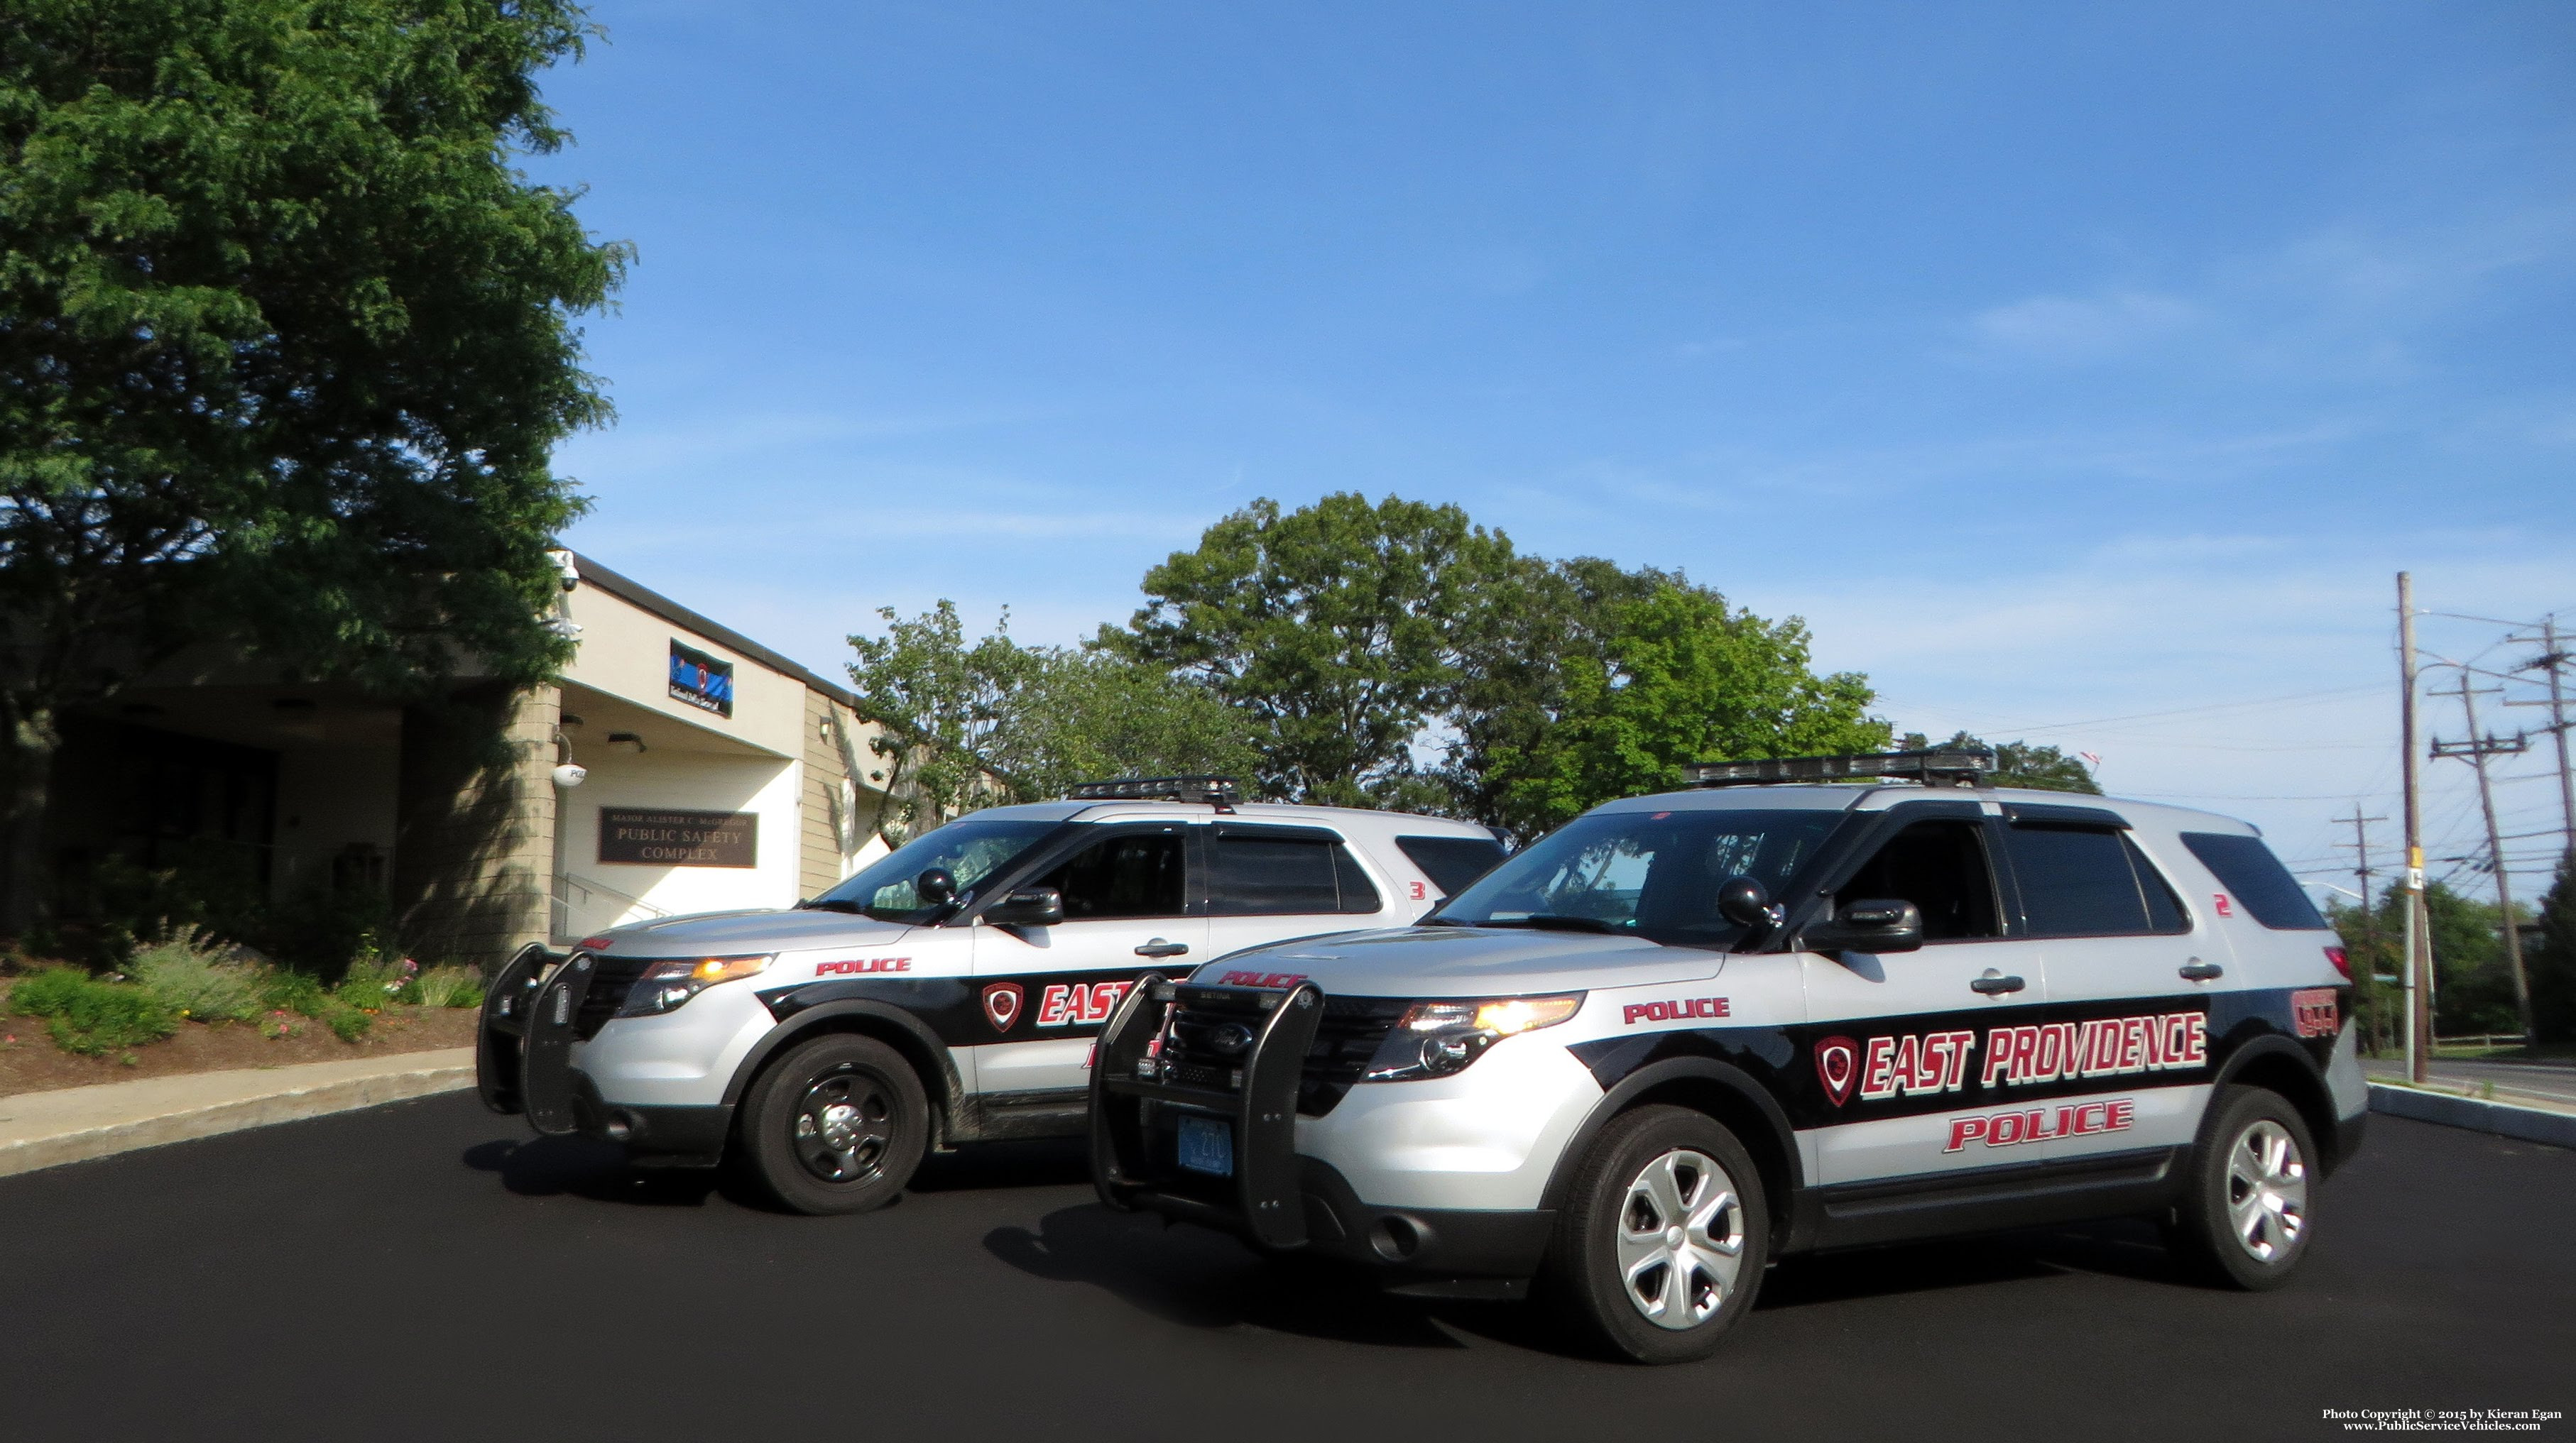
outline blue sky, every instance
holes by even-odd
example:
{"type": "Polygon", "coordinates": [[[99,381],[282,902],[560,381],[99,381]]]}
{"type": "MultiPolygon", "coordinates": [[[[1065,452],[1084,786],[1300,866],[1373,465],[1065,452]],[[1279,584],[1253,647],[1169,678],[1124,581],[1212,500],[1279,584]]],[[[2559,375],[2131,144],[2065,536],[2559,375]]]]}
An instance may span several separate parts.
{"type": "MultiPolygon", "coordinates": [[[[597,505],[571,540],[611,564],[836,675],[846,633],[944,597],[1031,640],[1070,640],[1135,608],[1141,572],[1234,506],[1345,489],[1457,503],[1532,551],[1680,567],[1764,614],[1807,617],[1821,664],[1869,672],[1901,727],[2036,739],[2100,753],[2113,791],[2201,802],[2260,821],[2298,866],[2332,866],[2337,812],[2394,813],[2392,572],[2410,567],[2428,609],[2515,619],[2576,607],[2576,9],[2560,4],[2022,6],[724,5],[603,5],[608,39],[546,88],[579,143],[533,170],[588,189],[586,222],[640,252],[619,312],[589,324],[588,347],[623,416],[559,456],[597,505]]],[[[2464,766],[2427,772],[2431,851],[2464,855],[2479,825],[2464,766]]],[[[2556,826],[2554,786],[2506,783],[2507,831],[2556,826]]],[[[2498,628],[2433,619],[2427,643],[2467,660],[2498,628]]]]}

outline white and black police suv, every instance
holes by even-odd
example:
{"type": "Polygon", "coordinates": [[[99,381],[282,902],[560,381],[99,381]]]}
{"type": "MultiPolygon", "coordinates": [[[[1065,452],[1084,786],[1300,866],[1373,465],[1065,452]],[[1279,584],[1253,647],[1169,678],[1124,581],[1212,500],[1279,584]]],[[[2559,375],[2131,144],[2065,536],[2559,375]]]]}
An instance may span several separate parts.
{"type": "Polygon", "coordinates": [[[1084,784],[1063,801],[982,809],[921,836],[797,908],[675,917],[612,930],[565,955],[530,946],[497,978],[481,1017],[477,1079],[486,1104],[547,1134],[581,1133],[622,1142],[638,1166],[713,1166],[733,1156],[785,1206],[809,1213],[857,1212],[892,1200],[929,1148],[981,1140],[1082,1134],[1092,1042],[1125,993],[1144,971],[1285,938],[1409,923],[1503,858],[1497,838],[1473,824],[1392,813],[1234,802],[1234,784],[1222,778],[1155,778],[1084,784]]]}
{"type": "Polygon", "coordinates": [[[1434,1296],[1539,1297],[1617,1352],[1650,1363],[1703,1357],[1752,1303],[1767,1263],[1781,1255],[2117,1215],[2153,1216],[2197,1269],[2246,1289],[2279,1285],[2310,1246],[2318,1181],[2359,1144],[2367,1095],[2345,1015],[2350,981],[2337,938],[2250,825],[2173,807],[1986,786],[1991,752],[1935,751],[1698,766],[1698,789],[1606,803],[1516,854],[1415,926],[1273,945],[1133,989],[1108,1027],[1092,1077],[1094,1175],[1105,1202],[1232,1229],[1260,1246],[1358,1262],[1398,1291],[1434,1296]]]}

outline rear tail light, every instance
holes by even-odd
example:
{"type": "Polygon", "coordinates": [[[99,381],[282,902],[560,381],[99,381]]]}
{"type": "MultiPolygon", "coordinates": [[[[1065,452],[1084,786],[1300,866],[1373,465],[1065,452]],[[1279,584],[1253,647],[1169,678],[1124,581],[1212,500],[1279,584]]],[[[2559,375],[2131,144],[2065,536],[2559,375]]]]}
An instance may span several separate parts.
{"type": "Polygon", "coordinates": [[[2352,976],[2346,948],[2338,946],[2329,946],[2322,949],[2327,959],[2339,974],[2348,980],[2352,976]]]}

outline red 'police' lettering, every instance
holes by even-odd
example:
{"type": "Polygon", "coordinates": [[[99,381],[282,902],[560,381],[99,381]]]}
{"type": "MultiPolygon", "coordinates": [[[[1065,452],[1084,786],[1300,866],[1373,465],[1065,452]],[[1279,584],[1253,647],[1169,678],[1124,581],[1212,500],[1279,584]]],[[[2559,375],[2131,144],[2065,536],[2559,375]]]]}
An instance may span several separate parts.
{"type": "Polygon", "coordinates": [[[1722,997],[1702,997],[1627,1004],[1623,1009],[1623,1025],[1634,1025],[1640,1022],[1664,1022],[1697,1018],[1725,1018],[1731,1015],[1729,999],[1722,997]]]}
{"type": "Polygon", "coordinates": [[[1956,1118],[1952,1121],[1945,1153],[1957,1153],[1973,1142],[1998,1147],[2128,1130],[2134,1125],[2135,1100],[2124,1098],[2100,1102],[2070,1104],[1956,1118]]]}
{"type": "Polygon", "coordinates": [[[817,976],[874,974],[910,971],[912,959],[908,957],[833,960],[817,963],[815,970],[817,976]]]}

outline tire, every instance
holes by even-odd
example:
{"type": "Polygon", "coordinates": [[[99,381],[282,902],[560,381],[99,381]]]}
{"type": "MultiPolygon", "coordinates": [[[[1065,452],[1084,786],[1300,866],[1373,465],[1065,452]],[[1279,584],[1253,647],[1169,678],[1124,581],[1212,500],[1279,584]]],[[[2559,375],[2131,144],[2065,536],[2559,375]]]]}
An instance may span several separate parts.
{"type": "Polygon", "coordinates": [[[739,1125],[743,1161],[751,1180],[786,1209],[810,1215],[852,1214],[884,1207],[900,1194],[925,1154],[930,1116],[923,1086],[910,1064],[896,1050],[872,1038],[836,1033],[793,1046],[769,1066],[753,1085],[739,1125]]]}
{"type": "Polygon", "coordinates": [[[2265,1291],[2285,1284],[2305,1257],[2313,1234],[2316,1149],[2306,1123],[2288,1099],[2261,1087],[2233,1086],[2222,1089],[2213,1101],[2212,1115],[2193,1154],[2187,1194],[2176,1209],[2167,1236],[2186,1272],[2206,1282],[2247,1291],[2265,1291]]]}
{"type": "Polygon", "coordinates": [[[1551,1243],[1540,1293],[1586,1338],[1638,1363],[1663,1364],[1702,1359],[1714,1351],[1726,1330],[1751,1307],[1762,1278],[1768,1249],[1768,1212],[1760,1177],[1747,1151],[1728,1129],[1702,1114],[1678,1107],[1649,1105],[1612,1120],[1581,1160],[1551,1243]]]}

